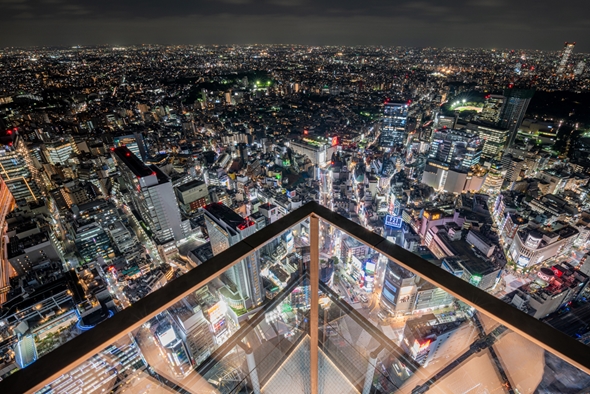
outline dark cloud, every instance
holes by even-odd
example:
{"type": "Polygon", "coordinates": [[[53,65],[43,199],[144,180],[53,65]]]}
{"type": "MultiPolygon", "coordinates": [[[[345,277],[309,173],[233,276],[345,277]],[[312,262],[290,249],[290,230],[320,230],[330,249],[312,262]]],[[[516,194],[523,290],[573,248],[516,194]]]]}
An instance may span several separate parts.
{"type": "Polygon", "coordinates": [[[590,51],[590,23],[585,16],[590,9],[590,3],[585,0],[571,0],[564,6],[544,0],[388,0],[178,0],[154,1],[150,0],[0,0],[0,12],[3,28],[0,38],[0,46],[47,45],[160,43],[164,44],[257,43],[298,43],[305,44],[453,46],[559,49],[563,41],[578,41],[577,51],[590,51]]]}

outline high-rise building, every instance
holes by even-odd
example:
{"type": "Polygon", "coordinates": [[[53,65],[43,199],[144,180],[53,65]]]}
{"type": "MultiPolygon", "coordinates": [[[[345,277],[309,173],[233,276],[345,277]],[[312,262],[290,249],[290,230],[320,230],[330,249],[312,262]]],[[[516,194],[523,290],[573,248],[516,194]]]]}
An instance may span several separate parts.
{"type": "MultiPolygon", "coordinates": [[[[213,254],[217,255],[240,241],[246,237],[256,232],[256,223],[248,218],[244,219],[228,207],[220,203],[214,203],[203,207],[204,216],[213,254]]],[[[258,252],[256,252],[240,262],[227,271],[226,278],[229,282],[229,290],[232,291],[232,287],[235,287],[234,295],[240,295],[243,306],[247,308],[258,305],[263,302],[263,288],[262,281],[260,277],[260,261],[258,252]]]]}
{"type": "Polygon", "coordinates": [[[37,184],[34,180],[31,172],[26,160],[27,157],[25,153],[26,149],[24,141],[19,137],[11,134],[15,132],[9,130],[10,134],[6,138],[1,138],[0,147],[0,175],[13,195],[16,200],[36,201],[41,196],[41,192],[37,184]]]}
{"type": "Polygon", "coordinates": [[[535,91],[534,89],[518,89],[511,87],[504,90],[504,95],[506,99],[500,115],[499,127],[509,130],[509,138],[507,143],[507,147],[511,147],[514,143],[519,128],[524,118],[526,111],[535,91]]]}
{"type": "Polygon", "coordinates": [[[501,157],[507,141],[509,131],[508,129],[500,128],[483,124],[473,123],[469,123],[466,128],[476,133],[484,142],[481,157],[488,159],[498,159],[501,157]]]}
{"type": "Polygon", "coordinates": [[[130,135],[119,136],[115,137],[113,141],[116,147],[126,146],[130,151],[143,161],[145,161],[147,157],[147,151],[142,133],[134,133],[130,135]]]}
{"type": "Polygon", "coordinates": [[[74,154],[79,154],[78,148],[75,142],[71,136],[69,138],[65,138],[54,142],[45,143],[42,151],[47,161],[48,162],[55,165],[58,164],[62,165],[67,163],[68,159],[74,154]]]}
{"type": "Polygon", "coordinates": [[[496,124],[499,122],[501,112],[505,99],[504,95],[494,95],[490,94],[485,96],[485,101],[481,112],[478,116],[479,120],[485,123],[496,124]]]}
{"type": "Polygon", "coordinates": [[[71,226],[72,238],[74,239],[76,247],[83,261],[88,262],[93,261],[99,257],[107,258],[114,257],[110,239],[105,230],[95,222],[76,222],[71,226]]]}
{"type": "Polygon", "coordinates": [[[445,129],[434,132],[429,154],[429,158],[438,162],[447,164],[450,168],[463,170],[467,170],[474,165],[479,163],[484,145],[484,141],[475,133],[449,129],[445,129]]]}
{"type": "Polygon", "coordinates": [[[396,103],[386,102],[384,106],[384,114],[381,133],[379,140],[379,144],[382,146],[389,147],[401,146],[405,144],[407,136],[406,126],[408,113],[408,105],[404,103],[396,103]]]}
{"type": "Polygon", "coordinates": [[[574,49],[576,43],[574,42],[565,42],[560,62],[557,71],[558,74],[563,74],[565,70],[567,67],[569,59],[574,49]]]}
{"type": "Polygon", "coordinates": [[[163,244],[172,240],[177,241],[184,238],[187,229],[181,218],[179,208],[171,181],[156,165],[147,166],[134,154],[126,147],[114,148],[114,153],[117,160],[127,187],[129,197],[134,208],[145,223],[149,231],[153,233],[158,243],[163,244]]]}

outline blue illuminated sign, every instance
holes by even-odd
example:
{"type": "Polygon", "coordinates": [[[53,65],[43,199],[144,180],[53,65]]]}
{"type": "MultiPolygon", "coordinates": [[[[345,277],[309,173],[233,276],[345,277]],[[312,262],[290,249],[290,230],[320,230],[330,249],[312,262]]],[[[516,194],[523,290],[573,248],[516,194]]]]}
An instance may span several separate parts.
{"type": "Polygon", "coordinates": [[[403,222],[401,217],[397,216],[387,215],[385,219],[385,226],[391,227],[394,228],[401,228],[403,222]]]}

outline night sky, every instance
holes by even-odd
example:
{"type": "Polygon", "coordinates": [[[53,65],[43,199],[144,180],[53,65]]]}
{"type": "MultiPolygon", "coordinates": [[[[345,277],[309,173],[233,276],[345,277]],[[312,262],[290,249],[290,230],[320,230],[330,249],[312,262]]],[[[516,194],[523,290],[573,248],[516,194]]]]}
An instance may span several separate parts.
{"type": "Polygon", "coordinates": [[[441,46],[498,48],[521,48],[559,50],[565,41],[577,41],[576,52],[590,52],[590,0],[549,1],[543,0],[287,0],[19,0],[0,0],[0,46],[63,45],[109,44],[114,45],[145,44],[232,44],[277,43],[321,45],[334,45],[441,46]]]}

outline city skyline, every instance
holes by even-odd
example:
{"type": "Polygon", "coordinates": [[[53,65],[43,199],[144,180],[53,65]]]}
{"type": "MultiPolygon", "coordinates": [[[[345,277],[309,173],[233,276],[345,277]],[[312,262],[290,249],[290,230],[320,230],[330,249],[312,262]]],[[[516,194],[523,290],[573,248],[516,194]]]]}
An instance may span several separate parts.
{"type": "Polygon", "coordinates": [[[112,2],[86,3],[70,0],[2,0],[0,6],[4,19],[3,33],[0,39],[0,47],[28,46],[119,45],[160,44],[169,45],[234,44],[367,45],[426,47],[513,48],[520,49],[557,50],[563,41],[579,41],[578,52],[590,52],[590,44],[582,42],[584,37],[590,36],[590,26],[583,16],[589,5],[581,1],[553,10],[552,3],[525,1],[516,3],[503,0],[482,0],[474,2],[454,1],[442,5],[432,0],[417,2],[404,1],[394,4],[372,1],[358,3],[351,1],[337,1],[277,0],[273,1],[235,0],[183,2],[173,1],[167,3],[127,1],[122,4],[112,2]]]}

